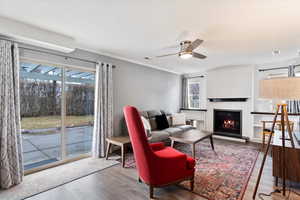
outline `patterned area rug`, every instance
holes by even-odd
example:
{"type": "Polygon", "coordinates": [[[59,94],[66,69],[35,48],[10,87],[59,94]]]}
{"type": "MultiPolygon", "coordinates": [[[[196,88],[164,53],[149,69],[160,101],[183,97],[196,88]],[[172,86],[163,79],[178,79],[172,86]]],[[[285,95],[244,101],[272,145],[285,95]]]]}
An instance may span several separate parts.
{"type": "MultiPolygon", "coordinates": [[[[210,143],[207,141],[200,142],[196,147],[196,157],[197,165],[196,163],[195,184],[194,193],[211,200],[240,200],[242,199],[254,166],[258,156],[258,148],[240,143],[225,141],[215,140],[215,153],[211,148],[210,143]]],[[[191,149],[189,145],[182,144],[178,144],[174,147],[178,150],[191,155],[191,149]]],[[[125,157],[127,157],[125,167],[130,168],[135,168],[135,163],[133,154],[130,154],[125,157]]],[[[182,182],[180,185],[189,190],[189,182],[182,182]]]]}

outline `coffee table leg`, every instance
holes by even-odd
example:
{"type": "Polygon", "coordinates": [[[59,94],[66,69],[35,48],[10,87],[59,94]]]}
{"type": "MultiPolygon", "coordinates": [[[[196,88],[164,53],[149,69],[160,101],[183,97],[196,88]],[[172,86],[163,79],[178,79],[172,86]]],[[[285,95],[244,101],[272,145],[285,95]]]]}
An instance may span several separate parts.
{"type": "Polygon", "coordinates": [[[195,144],[192,144],[192,156],[195,160],[195,144]]]}
{"type": "Polygon", "coordinates": [[[214,150],[213,136],[210,136],[210,141],[212,149],[214,150]]]}

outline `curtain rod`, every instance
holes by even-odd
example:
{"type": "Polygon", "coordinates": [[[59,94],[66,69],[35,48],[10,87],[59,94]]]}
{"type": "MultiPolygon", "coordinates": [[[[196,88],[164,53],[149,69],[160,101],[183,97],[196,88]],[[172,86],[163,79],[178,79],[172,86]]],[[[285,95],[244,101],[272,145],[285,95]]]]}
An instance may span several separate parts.
{"type": "Polygon", "coordinates": [[[198,76],[186,77],[184,77],[188,79],[197,78],[204,78],[204,75],[200,75],[202,76],[198,76]]]}
{"type": "MultiPolygon", "coordinates": [[[[276,67],[274,68],[270,68],[260,69],[257,71],[261,72],[275,70],[284,69],[288,69],[288,67],[276,67]]],[[[295,67],[296,67],[300,66],[300,64],[296,64],[298,65],[291,65],[295,67]]]]}
{"type": "MultiPolygon", "coordinates": [[[[77,60],[84,62],[96,64],[98,64],[100,63],[92,60],[90,60],[84,59],[76,57],[69,56],[58,54],[60,53],[55,53],[47,51],[34,49],[33,48],[21,47],[21,46],[18,48],[22,49],[32,51],[48,54],[56,56],[62,57],[66,59],[70,59],[77,60]]],[[[21,42],[19,42],[14,40],[1,37],[0,38],[1,40],[5,40],[10,42],[19,43],[21,42]]],[[[113,68],[115,68],[114,64],[112,67],[113,68]]]]}

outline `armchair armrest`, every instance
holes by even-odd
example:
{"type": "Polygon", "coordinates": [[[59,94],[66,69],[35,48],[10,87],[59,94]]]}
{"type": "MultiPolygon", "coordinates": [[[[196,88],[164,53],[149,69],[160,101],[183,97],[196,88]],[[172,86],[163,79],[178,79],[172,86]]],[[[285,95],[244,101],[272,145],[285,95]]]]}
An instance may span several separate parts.
{"type": "Polygon", "coordinates": [[[149,144],[151,149],[154,151],[157,151],[162,149],[166,147],[165,146],[163,142],[160,142],[156,143],[151,143],[149,144]]]}

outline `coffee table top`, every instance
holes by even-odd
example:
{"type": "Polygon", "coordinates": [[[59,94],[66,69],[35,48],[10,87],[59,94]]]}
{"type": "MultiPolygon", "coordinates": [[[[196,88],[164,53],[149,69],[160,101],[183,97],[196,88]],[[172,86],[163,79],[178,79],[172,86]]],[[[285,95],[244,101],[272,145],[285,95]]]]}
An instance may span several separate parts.
{"type": "Polygon", "coordinates": [[[194,144],[200,142],[200,141],[212,136],[213,132],[206,131],[204,130],[193,129],[188,131],[187,131],[181,134],[177,134],[173,136],[169,136],[170,140],[183,143],[190,144],[194,144]]]}

